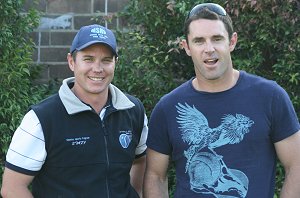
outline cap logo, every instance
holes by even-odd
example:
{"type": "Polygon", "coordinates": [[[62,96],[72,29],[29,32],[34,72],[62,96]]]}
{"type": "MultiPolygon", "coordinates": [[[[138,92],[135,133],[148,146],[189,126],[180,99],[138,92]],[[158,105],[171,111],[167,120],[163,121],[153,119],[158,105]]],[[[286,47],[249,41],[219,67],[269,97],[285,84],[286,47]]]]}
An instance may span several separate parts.
{"type": "Polygon", "coordinates": [[[106,31],[104,29],[96,27],[96,28],[91,29],[91,32],[90,37],[96,38],[107,39],[108,37],[106,35],[106,31]]]}

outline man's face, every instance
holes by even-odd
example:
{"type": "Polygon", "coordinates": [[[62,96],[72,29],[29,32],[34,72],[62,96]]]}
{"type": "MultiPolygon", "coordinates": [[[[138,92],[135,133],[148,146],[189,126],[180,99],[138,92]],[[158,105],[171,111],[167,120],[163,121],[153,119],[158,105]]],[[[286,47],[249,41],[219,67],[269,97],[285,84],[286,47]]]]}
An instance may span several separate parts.
{"type": "Polygon", "coordinates": [[[186,41],[182,42],[186,52],[192,59],[194,63],[195,70],[196,76],[202,80],[206,81],[210,81],[217,80],[228,77],[229,69],[232,69],[231,55],[229,54],[233,51],[237,41],[237,36],[235,32],[229,41],[228,33],[222,21],[218,20],[199,19],[191,22],[189,28],[188,45],[186,41]]]}
{"type": "Polygon", "coordinates": [[[101,44],[94,44],[82,50],[77,52],[76,62],[69,53],[68,57],[68,61],[70,69],[74,72],[75,80],[74,90],[76,94],[87,97],[92,95],[96,95],[107,94],[108,89],[108,85],[110,84],[113,79],[116,60],[111,50],[108,46],[101,44]]]}

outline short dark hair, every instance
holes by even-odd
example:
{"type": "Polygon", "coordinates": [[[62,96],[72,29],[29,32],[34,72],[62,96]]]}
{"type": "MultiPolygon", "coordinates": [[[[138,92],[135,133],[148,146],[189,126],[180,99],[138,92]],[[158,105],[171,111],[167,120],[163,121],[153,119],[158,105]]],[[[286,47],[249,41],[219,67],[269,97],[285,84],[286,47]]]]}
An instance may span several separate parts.
{"type": "Polygon", "coordinates": [[[223,22],[228,33],[230,39],[234,31],[233,28],[232,21],[229,15],[228,14],[224,15],[226,16],[220,15],[212,11],[207,8],[205,8],[203,9],[191,16],[187,17],[184,24],[184,29],[183,29],[185,37],[188,43],[188,41],[189,27],[191,22],[200,19],[219,20],[223,22]]]}
{"type": "Polygon", "coordinates": [[[76,60],[77,50],[74,50],[71,55],[72,55],[72,57],[75,63],[76,60]]]}

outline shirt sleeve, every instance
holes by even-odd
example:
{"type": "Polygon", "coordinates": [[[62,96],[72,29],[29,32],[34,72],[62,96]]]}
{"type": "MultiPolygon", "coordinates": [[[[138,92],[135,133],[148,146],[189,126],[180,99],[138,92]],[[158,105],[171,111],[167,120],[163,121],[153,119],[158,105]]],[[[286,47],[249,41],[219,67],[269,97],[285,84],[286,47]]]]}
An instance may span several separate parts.
{"type": "Polygon", "coordinates": [[[149,123],[149,132],[147,140],[147,147],[160,153],[167,155],[171,155],[172,153],[172,146],[170,142],[168,128],[168,124],[167,115],[164,110],[163,107],[164,106],[162,101],[159,101],[154,108],[151,115],[149,123]]]}
{"type": "Polygon", "coordinates": [[[273,135],[273,141],[276,142],[280,141],[292,135],[298,131],[299,131],[300,127],[297,115],[288,94],[287,93],[283,88],[278,85],[277,86],[273,95],[272,106],[272,113],[273,117],[272,121],[273,135]]]}
{"type": "Polygon", "coordinates": [[[142,131],[140,140],[135,152],[135,153],[137,156],[143,154],[145,151],[147,147],[146,144],[146,142],[148,134],[148,120],[146,114],[144,116],[144,120],[143,129],[142,131]]]}
{"type": "Polygon", "coordinates": [[[6,162],[5,166],[9,168],[18,172],[30,175],[35,175],[37,171],[39,171],[44,163],[47,153],[46,153],[44,137],[41,125],[39,120],[33,110],[30,110],[24,117],[20,125],[15,132],[12,138],[6,157],[6,162]]]}

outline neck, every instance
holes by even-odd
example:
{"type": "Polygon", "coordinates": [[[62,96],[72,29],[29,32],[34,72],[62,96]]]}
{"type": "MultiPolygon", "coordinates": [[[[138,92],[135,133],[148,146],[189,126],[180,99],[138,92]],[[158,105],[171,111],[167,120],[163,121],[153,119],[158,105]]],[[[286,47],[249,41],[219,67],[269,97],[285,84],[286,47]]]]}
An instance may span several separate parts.
{"type": "Polygon", "coordinates": [[[83,102],[90,105],[95,111],[99,114],[101,110],[102,110],[106,103],[108,99],[108,90],[103,92],[99,94],[94,94],[80,93],[82,92],[75,90],[77,89],[73,87],[71,90],[72,90],[76,97],[80,99],[83,102]]]}
{"type": "Polygon", "coordinates": [[[239,77],[239,71],[233,69],[229,76],[230,77],[222,78],[224,79],[210,80],[205,80],[201,78],[196,77],[192,82],[194,88],[199,91],[212,92],[210,93],[219,92],[225,91],[231,88],[236,84],[239,77]]]}

